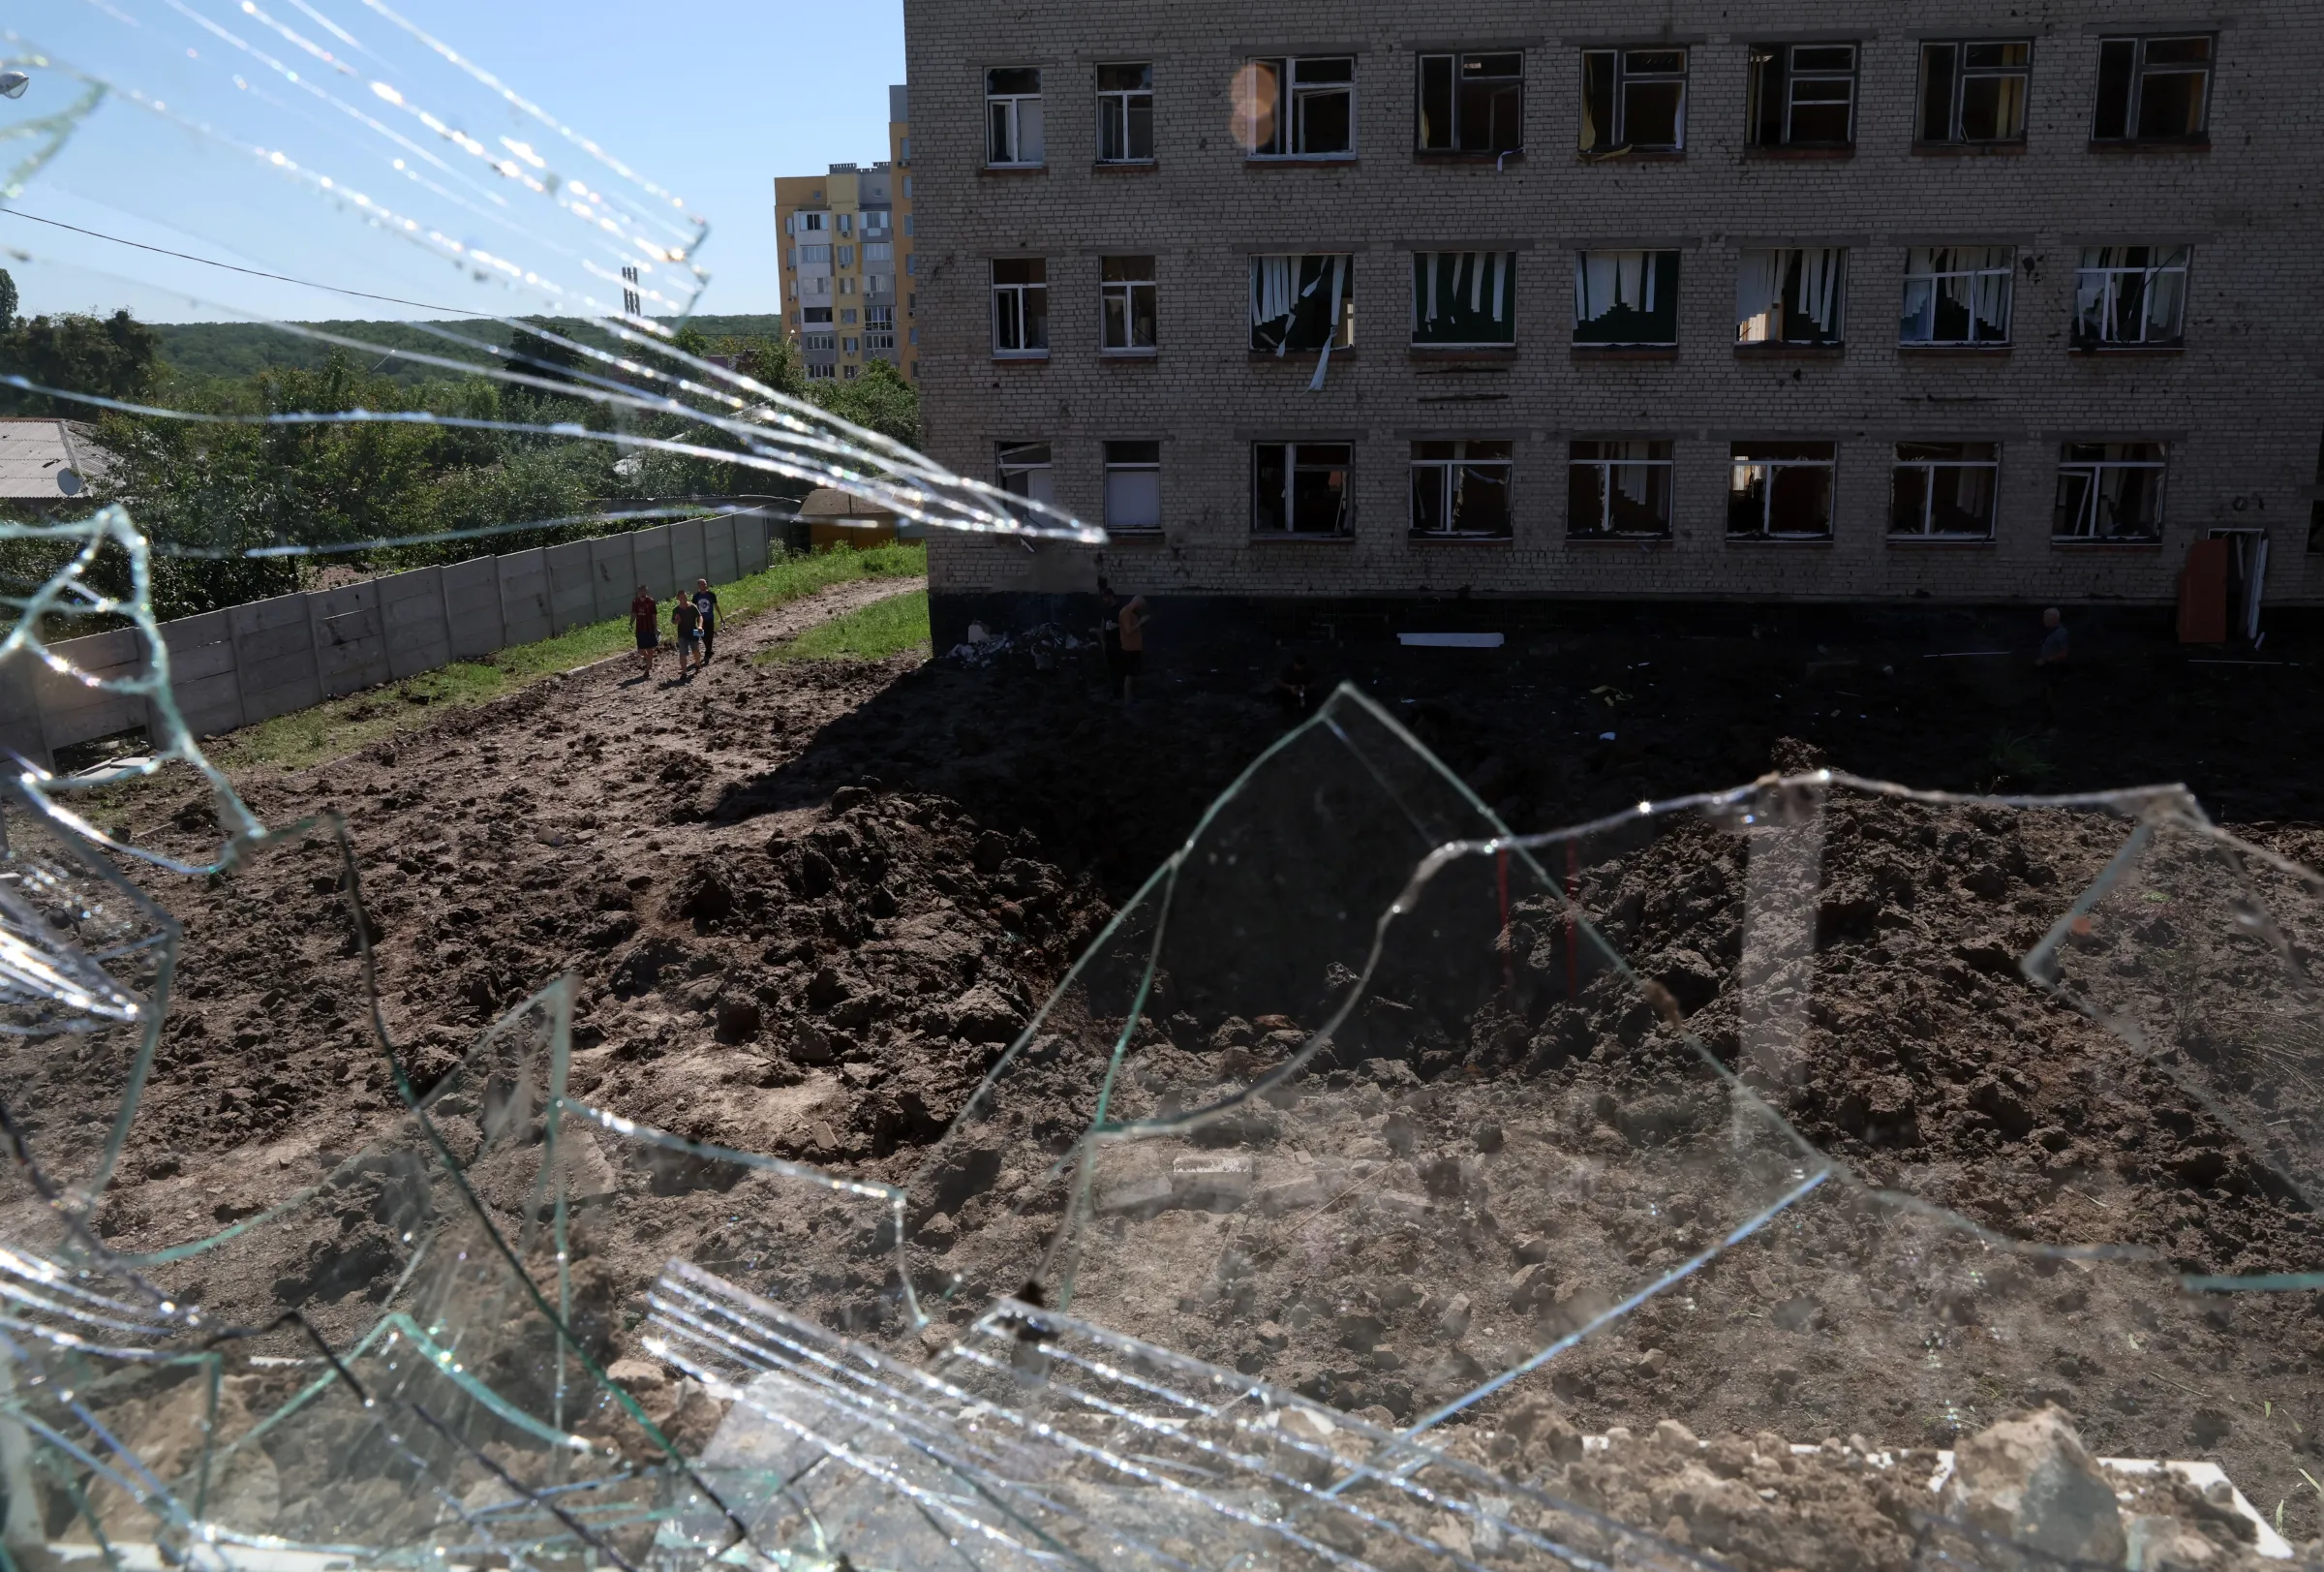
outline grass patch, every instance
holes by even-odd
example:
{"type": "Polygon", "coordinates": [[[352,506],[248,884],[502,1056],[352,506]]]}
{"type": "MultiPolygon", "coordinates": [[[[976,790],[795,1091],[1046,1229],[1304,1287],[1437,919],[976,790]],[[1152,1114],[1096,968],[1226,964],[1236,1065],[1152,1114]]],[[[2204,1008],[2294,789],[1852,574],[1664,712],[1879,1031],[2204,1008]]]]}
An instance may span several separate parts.
{"type": "MultiPolygon", "coordinates": [[[[238,729],[205,748],[213,762],[230,771],[262,768],[294,770],[349,755],[384,738],[420,726],[443,710],[477,706],[552,675],[591,664],[634,649],[628,619],[624,617],[570,630],[550,639],[506,649],[479,662],[461,663],[238,729]]],[[[864,551],[842,546],[777,558],[766,570],[719,589],[724,628],[836,584],[864,579],[918,577],[926,573],[926,546],[917,543],[887,543],[864,551]]],[[[919,641],[928,640],[926,595],[904,598],[918,602],[919,641]]]]}
{"type": "Polygon", "coordinates": [[[928,595],[925,589],[893,596],[810,629],[780,645],[760,653],[755,659],[762,663],[777,660],[883,659],[916,650],[925,654],[931,645],[928,595]]]}

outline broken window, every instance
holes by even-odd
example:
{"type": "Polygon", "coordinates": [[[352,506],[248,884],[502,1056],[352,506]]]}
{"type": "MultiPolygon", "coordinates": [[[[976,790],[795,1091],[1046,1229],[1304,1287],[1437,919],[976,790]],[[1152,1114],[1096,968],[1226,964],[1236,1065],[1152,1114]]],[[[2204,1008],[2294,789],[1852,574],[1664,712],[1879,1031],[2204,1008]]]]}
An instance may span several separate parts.
{"type": "Polygon", "coordinates": [[[1614,439],[1575,441],[1570,447],[1568,535],[1575,539],[1662,538],[1670,534],[1673,463],[1671,442],[1664,440],[1614,439]]]}
{"type": "Polygon", "coordinates": [[[1831,539],[1836,444],[1829,442],[1788,442],[1753,441],[1732,444],[1728,533],[1730,539],[1811,540],[1831,539]]]}
{"type": "Polygon", "coordinates": [[[2094,141],[2196,141],[2206,138],[2214,40],[2210,35],[2102,38],[2092,138],[2094,141]]]}
{"type": "Polygon", "coordinates": [[[1262,255],[1251,258],[1252,319],[1250,348],[1256,352],[1312,352],[1352,347],[1355,307],[1352,258],[1344,253],[1310,255],[1262,255]]]}
{"type": "Polygon", "coordinates": [[[1355,59],[1348,56],[1316,58],[1276,58],[1250,60],[1237,76],[1233,95],[1235,119],[1244,147],[1252,158],[1343,158],[1354,155],[1355,59]]]}
{"type": "Polygon", "coordinates": [[[1736,276],[1736,343],[1836,346],[1844,340],[1845,249],[1833,247],[1746,249],[1739,254],[1736,276]]]}
{"type": "Polygon", "coordinates": [[[994,352],[996,356],[1044,356],[1048,354],[1046,259],[997,259],[993,262],[994,325],[994,352]]]}
{"type": "Polygon", "coordinates": [[[1151,63],[1101,64],[1096,68],[1098,125],[1098,162],[1105,164],[1149,163],[1154,160],[1152,69],[1151,63]]]}
{"type": "Polygon", "coordinates": [[[1923,538],[1990,539],[1993,533],[1998,485],[1999,445],[1991,443],[1942,443],[1900,442],[1895,446],[1890,530],[1892,536],[1923,538]]]}
{"type": "Polygon", "coordinates": [[[987,164],[997,167],[1029,167],[1042,165],[1045,158],[1040,69],[1036,68],[994,68],[986,72],[988,141],[987,164]]]}
{"type": "Polygon", "coordinates": [[[833,308],[829,306],[816,307],[810,306],[802,308],[803,321],[809,324],[830,324],[833,321],[833,308]]]}
{"type": "Polygon", "coordinates": [[[2020,143],[2025,139],[2031,43],[2023,40],[1923,43],[1920,57],[1920,109],[1915,138],[1925,144],[2020,143]]]}
{"type": "Polygon", "coordinates": [[[1755,45],[1751,47],[1747,111],[1750,145],[1759,147],[1843,148],[1852,146],[1854,95],[1857,53],[1854,44],[1755,45]]]}
{"type": "Polygon", "coordinates": [[[1444,537],[1509,538],[1512,528],[1511,491],[1514,469],[1514,445],[1506,441],[1422,441],[1411,445],[1411,531],[1418,536],[1444,537]]]}
{"type": "Polygon", "coordinates": [[[2009,343],[2015,253],[2009,246],[1909,247],[1898,342],[1910,345],[1993,346],[2009,343]]]}
{"type": "Polygon", "coordinates": [[[1149,257],[1106,257],[1101,260],[1102,350],[1128,354],[1156,348],[1156,305],[1155,258],[1149,257]]]}
{"type": "Polygon", "coordinates": [[[2190,246],[2127,245],[2083,247],[2077,277],[2072,341],[2077,348],[2178,346],[2182,341],[2190,246]]]}
{"type": "Polygon", "coordinates": [[[1590,49],[1582,52],[1582,95],[1579,143],[1582,153],[1602,156],[1624,152],[1677,152],[1684,148],[1688,54],[1684,48],[1590,49]]]}
{"type": "Polygon", "coordinates": [[[1678,251],[1582,251],[1575,256],[1575,345],[1604,347],[1667,347],[1677,343],[1679,262],[1678,251]]]}
{"type": "MultiPolygon", "coordinates": [[[[996,444],[996,466],[1000,490],[1009,497],[1045,505],[1054,502],[1052,446],[1047,443],[1004,443],[996,444]]],[[[1031,509],[1013,504],[1007,504],[1008,511],[1022,522],[1029,522],[1034,516],[1031,509]]]]}
{"type": "Polygon", "coordinates": [[[1156,531],[1161,527],[1159,478],[1161,446],[1159,442],[1109,442],[1104,445],[1104,525],[1112,532],[1156,531]]]}
{"type": "Polygon", "coordinates": [[[2062,447],[2052,536],[2061,540],[2147,542],[2160,539],[2166,446],[2158,442],[2067,442],[2062,447]]]}
{"type": "Polygon", "coordinates": [[[1492,154],[1523,150],[1523,54],[1514,52],[1421,54],[1418,58],[1419,81],[1416,145],[1420,151],[1492,154]]]}
{"type": "Polygon", "coordinates": [[[1252,530],[1259,535],[1342,535],[1348,531],[1348,481],[1353,450],[1350,444],[1303,443],[1256,443],[1253,447],[1254,489],[1252,530]]]}
{"type": "Polygon", "coordinates": [[[1441,348],[1512,346],[1515,343],[1514,253],[1431,252],[1414,254],[1414,308],[1412,344],[1441,348]]]}

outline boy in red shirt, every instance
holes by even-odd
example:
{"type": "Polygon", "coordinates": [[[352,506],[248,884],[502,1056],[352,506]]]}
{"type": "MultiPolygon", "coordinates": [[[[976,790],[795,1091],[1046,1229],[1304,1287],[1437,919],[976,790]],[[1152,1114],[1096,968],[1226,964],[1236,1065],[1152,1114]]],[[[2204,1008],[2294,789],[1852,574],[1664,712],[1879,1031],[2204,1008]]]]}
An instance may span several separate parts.
{"type": "Polygon", "coordinates": [[[658,651],[657,607],[646,585],[640,583],[630,608],[642,680],[651,678],[658,651]]]}

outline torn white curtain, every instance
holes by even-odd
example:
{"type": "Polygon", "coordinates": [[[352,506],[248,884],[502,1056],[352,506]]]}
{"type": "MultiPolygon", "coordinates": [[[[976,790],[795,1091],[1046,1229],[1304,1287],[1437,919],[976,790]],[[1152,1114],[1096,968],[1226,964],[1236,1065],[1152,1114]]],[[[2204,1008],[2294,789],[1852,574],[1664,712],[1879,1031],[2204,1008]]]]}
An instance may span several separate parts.
{"type": "Polygon", "coordinates": [[[1432,324],[1439,314],[1438,296],[1440,253],[1426,253],[1424,259],[1424,305],[1423,325],[1432,324]]]}
{"type": "Polygon", "coordinates": [[[1343,254],[1331,257],[1330,305],[1327,328],[1317,365],[1308,387],[1311,392],[1320,390],[1324,385],[1332,347],[1337,335],[1344,295],[1345,275],[1348,260],[1343,254]]]}
{"type": "Polygon", "coordinates": [[[1457,309],[1462,289],[1463,268],[1467,274],[1468,310],[1473,316],[1484,314],[1489,290],[1490,321],[1499,325],[1507,319],[1511,257],[1501,253],[1424,253],[1422,287],[1424,294],[1422,324],[1427,325],[1457,309]]]}
{"type": "Polygon", "coordinates": [[[1844,248],[1802,248],[1796,254],[1799,260],[1799,300],[1801,312],[1815,322],[1820,333],[1828,337],[1837,334],[1843,294],[1844,248]]]}
{"type": "Polygon", "coordinates": [[[1770,314],[1780,299],[1788,253],[1771,250],[1744,250],[1739,256],[1736,274],[1736,321],[1739,326],[1770,314]]]}
{"type": "Polygon", "coordinates": [[[1913,248],[1908,273],[1940,275],[1939,290],[1943,299],[1999,332],[2006,328],[2007,302],[2014,253],[2009,247],[1951,247],[1943,248],[1913,248]]]}
{"type": "Polygon", "coordinates": [[[1258,257],[1258,284],[1254,305],[1254,326],[1265,326],[1288,318],[1295,307],[1294,290],[1300,258],[1293,256],[1269,256],[1258,257]]]}
{"type": "Polygon", "coordinates": [[[1581,321],[1595,321],[1617,307],[1650,313],[1656,308],[1658,254],[1641,251],[1596,251],[1581,253],[1577,262],[1577,281],[1581,302],[1581,321]]]}

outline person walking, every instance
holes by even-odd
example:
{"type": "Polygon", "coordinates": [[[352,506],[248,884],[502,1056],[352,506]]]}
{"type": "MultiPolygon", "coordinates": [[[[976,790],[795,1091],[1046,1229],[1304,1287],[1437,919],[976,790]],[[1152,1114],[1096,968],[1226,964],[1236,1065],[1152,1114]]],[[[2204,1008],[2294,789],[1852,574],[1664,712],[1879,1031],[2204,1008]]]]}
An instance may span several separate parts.
{"type": "Polygon", "coordinates": [[[688,680],[700,653],[700,615],[691,600],[680,598],[673,601],[672,617],[674,637],[680,661],[680,683],[688,680]]]}
{"type": "Polygon", "coordinates": [[[650,680],[658,653],[657,603],[646,585],[641,583],[638,587],[630,608],[639,664],[640,680],[650,680]]]}
{"type": "Polygon", "coordinates": [[[719,598],[705,578],[699,578],[691,599],[699,619],[700,655],[699,663],[705,666],[715,652],[715,635],[719,610],[719,598]]]}
{"type": "Polygon", "coordinates": [[[1107,579],[1101,576],[1097,580],[1099,615],[1100,649],[1106,673],[1109,693],[1118,687],[1122,680],[1119,618],[1120,601],[1107,579]]]}
{"type": "Polygon", "coordinates": [[[1142,669],[1144,637],[1147,624],[1147,599],[1141,595],[1133,598],[1121,607],[1118,618],[1122,701],[1126,710],[1134,704],[1136,681],[1142,669]]]}

